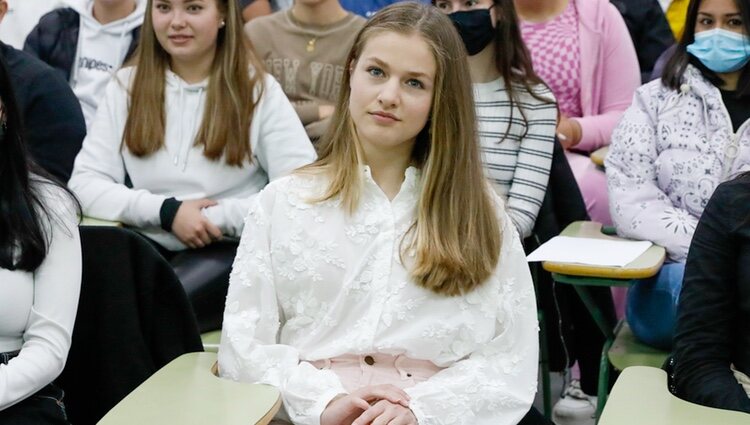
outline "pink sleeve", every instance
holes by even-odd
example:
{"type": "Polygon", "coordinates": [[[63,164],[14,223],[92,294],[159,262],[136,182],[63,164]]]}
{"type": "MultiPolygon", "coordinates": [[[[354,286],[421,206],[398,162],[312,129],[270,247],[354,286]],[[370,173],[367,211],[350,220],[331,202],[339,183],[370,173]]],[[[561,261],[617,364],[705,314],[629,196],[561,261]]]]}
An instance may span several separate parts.
{"type": "Polygon", "coordinates": [[[640,73],[637,55],[625,23],[616,8],[607,6],[607,14],[603,32],[600,39],[604,43],[601,61],[602,67],[598,76],[599,92],[594,94],[599,96],[599,109],[597,114],[574,119],[580,123],[582,130],[582,138],[575,149],[590,152],[610,143],[610,136],[625,110],[630,106],[635,91],[640,85],[640,73]]]}

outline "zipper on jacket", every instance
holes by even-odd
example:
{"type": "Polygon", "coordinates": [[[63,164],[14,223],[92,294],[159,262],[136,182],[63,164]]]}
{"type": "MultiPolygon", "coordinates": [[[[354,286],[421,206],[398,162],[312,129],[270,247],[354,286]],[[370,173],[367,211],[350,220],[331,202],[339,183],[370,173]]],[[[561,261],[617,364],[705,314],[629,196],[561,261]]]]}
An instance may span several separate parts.
{"type": "MultiPolygon", "coordinates": [[[[750,119],[748,119],[740,126],[736,132],[730,131],[731,134],[729,143],[724,148],[724,164],[721,178],[721,182],[728,180],[734,163],[739,155],[739,138],[743,131],[748,125],[750,123],[750,119]]],[[[733,125],[731,121],[731,117],[722,98],[721,104],[724,116],[730,129],[732,129],[733,125]]]]}

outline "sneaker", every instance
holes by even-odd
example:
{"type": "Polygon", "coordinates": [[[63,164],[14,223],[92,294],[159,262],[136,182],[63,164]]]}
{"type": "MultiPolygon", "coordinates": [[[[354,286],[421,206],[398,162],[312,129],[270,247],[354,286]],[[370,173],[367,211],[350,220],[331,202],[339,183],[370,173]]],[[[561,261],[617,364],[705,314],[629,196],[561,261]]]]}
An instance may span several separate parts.
{"type": "Polygon", "coordinates": [[[597,397],[588,395],[582,391],[578,380],[573,380],[565,390],[561,399],[554,405],[552,414],[555,425],[595,425],[595,415],[597,403],[597,397]]]}

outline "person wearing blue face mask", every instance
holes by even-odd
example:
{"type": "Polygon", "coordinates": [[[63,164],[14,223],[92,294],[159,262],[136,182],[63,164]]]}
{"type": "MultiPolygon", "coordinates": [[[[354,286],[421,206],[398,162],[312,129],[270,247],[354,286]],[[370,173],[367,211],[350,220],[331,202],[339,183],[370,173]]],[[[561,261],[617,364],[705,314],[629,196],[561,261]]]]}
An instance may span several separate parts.
{"type": "Polygon", "coordinates": [[[725,74],[734,73],[742,69],[750,59],[750,37],[747,35],[726,30],[719,28],[696,33],[693,43],[687,46],[687,52],[698,59],[707,68],[716,73],[721,74],[725,74]]]}
{"type": "Polygon", "coordinates": [[[671,348],[678,301],[682,285],[685,263],[696,226],[711,196],[718,185],[750,169],[750,72],[747,65],[750,58],[750,0],[692,0],[688,8],[685,31],[661,78],[639,88],[630,107],[614,132],[606,166],[612,218],[620,236],[651,241],[666,248],[669,260],[656,277],[636,283],[629,291],[626,316],[634,333],[643,342],[665,349],[671,348]]]}

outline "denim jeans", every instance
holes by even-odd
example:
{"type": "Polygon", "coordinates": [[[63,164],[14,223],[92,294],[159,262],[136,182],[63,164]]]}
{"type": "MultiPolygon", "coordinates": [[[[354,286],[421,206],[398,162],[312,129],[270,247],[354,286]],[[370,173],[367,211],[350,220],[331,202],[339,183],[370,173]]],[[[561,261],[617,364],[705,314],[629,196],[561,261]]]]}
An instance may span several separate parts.
{"type": "MultiPolygon", "coordinates": [[[[16,404],[0,411],[0,424],[25,425],[70,425],[65,410],[63,402],[64,393],[62,389],[50,383],[39,391],[16,404]]],[[[0,353],[0,363],[6,364],[20,352],[0,353]]]]}
{"type": "Polygon", "coordinates": [[[677,308],[685,267],[685,262],[665,264],[656,276],[648,279],[639,280],[629,289],[626,310],[627,320],[635,336],[641,341],[649,345],[666,350],[671,349],[676,320],[677,308]]]}

